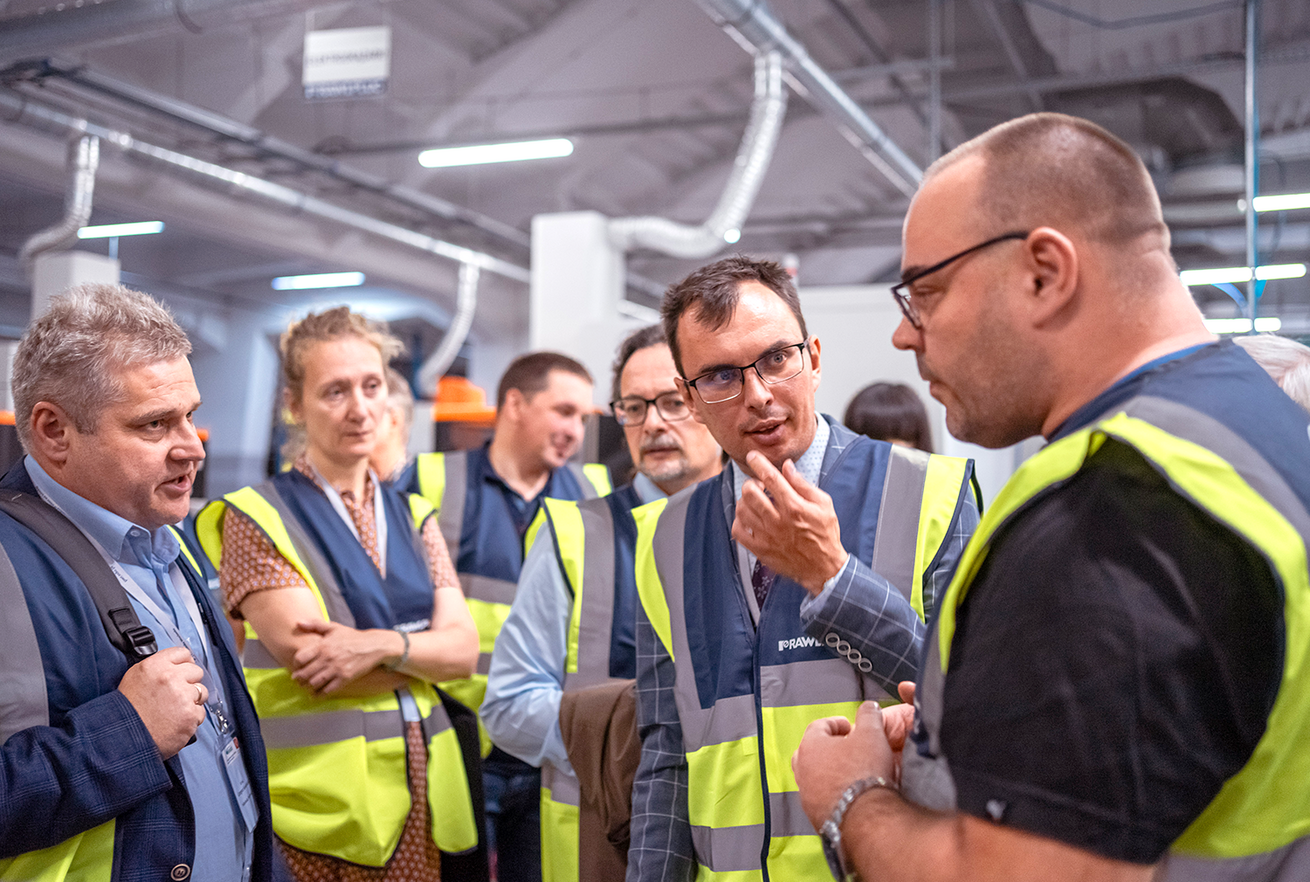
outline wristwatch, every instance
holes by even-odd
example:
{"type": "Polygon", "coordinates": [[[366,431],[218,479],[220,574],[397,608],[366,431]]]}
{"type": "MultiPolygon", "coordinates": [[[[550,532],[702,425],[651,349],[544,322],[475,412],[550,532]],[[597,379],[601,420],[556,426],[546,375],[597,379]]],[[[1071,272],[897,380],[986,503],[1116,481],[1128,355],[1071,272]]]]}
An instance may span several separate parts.
{"type": "Polygon", "coordinates": [[[831,815],[822,825],[819,830],[824,854],[834,878],[840,882],[846,882],[854,877],[854,872],[847,869],[842,847],[840,826],[849,807],[858,797],[872,789],[881,787],[896,791],[896,787],[881,776],[873,776],[855,781],[842,793],[831,815]]]}

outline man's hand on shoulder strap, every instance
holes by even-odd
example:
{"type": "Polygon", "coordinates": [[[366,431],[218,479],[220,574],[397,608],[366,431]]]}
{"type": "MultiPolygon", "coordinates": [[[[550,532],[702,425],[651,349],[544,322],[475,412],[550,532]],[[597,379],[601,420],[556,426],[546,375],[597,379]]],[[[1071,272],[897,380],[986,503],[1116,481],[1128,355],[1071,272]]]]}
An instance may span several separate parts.
{"type": "Polygon", "coordinates": [[[752,451],[747,458],[747,464],[755,477],[745,482],[731,531],[733,539],[745,547],[773,571],[794,580],[813,595],[818,595],[827,581],[840,572],[848,556],[840,541],[840,528],[830,495],[804,479],[791,461],[784,462],[782,470],[775,469],[762,454],[752,451]]]}
{"type": "Polygon", "coordinates": [[[205,717],[205,703],[208,699],[208,691],[201,682],[204,672],[184,646],[165,648],[129,668],[117,687],[137,712],[164,759],[168,759],[179,752],[190,740],[205,717]]]}

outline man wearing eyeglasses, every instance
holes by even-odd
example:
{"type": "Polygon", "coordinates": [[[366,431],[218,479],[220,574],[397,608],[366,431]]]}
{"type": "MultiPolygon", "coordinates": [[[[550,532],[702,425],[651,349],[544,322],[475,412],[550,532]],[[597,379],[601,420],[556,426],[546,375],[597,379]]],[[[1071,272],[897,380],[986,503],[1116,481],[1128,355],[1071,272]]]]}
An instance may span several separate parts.
{"type": "Polygon", "coordinates": [[[700,874],[742,874],[739,878],[812,879],[827,871],[821,844],[802,809],[788,761],[809,721],[835,713],[853,714],[862,698],[890,699],[898,681],[916,669],[925,625],[979,516],[969,461],[935,456],[858,436],[814,410],[820,374],[820,343],[807,334],[794,284],[781,265],[736,256],[706,266],[668,290],[661,310],[683,397],[695,420],[705,425],[731,459],[721,475],[669,500],[638,508],[636,578],[640,603],[636,634],[641,759],[634,785],[629,881],[686,880],[700,874]]]}
{"type": "Polygon", "coordinates": [[[1306,416],[1232,340],[1216,341],[1176,271],[1161,207],[1147,170],[1131,147],[1091,122],[1057,114],[1035,114],[1005,123],[960,146],[930,168],[905,220],[897,347],[913,352],[956,437],[999,448],[1040,432],[1049,442],[1002,488],[965,553],[929,638],[911,709],[862,706],[854,724],[836,718],[812,724],[793,762],[808,814],[834,842],[840,879],[852,872],[882,880],[1305,880],[1310,874],[1310,582],[1306,551],[1310,530],[1310,443],[1306,416]]]}
{"type": "Polygon", "coordinates": [[[614,368],[611,407],[622,428],[637,473],[632,482],[601,499],[582,502],[548,499],[521,576],[514,603],[493,651],[482,719],[496,746],[542,770],[542,878],[547,882],[617,879],[623,874],[626,843],[611,848],[594,810],[603,800],[604,778],[620,782],[611,788],[627,803],[619,756],[603,768],[598,759],[610,757],[582,742],[587,730],[609,727],[636,742],[629,685],[635,676],[634,618],[637,600],[633,572],[636,528],[630,511],[643,503],[664,498],[715,474],[720,470],[721,450],[705,427],[693,419],[675,383],[676,371],[661,325],[636,330],[621,344],[614,368]],[[569,755],[591,761],[576,774],[569,755]]]}

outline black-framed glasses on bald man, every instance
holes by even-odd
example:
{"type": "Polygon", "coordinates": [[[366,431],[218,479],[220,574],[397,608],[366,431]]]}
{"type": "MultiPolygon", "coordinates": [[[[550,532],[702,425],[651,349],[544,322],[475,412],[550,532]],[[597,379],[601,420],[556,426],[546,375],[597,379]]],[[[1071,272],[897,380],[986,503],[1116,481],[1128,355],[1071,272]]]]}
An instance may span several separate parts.
{"type": "Polygon", "coordinates": [[[909,289],[914,283],[931,274],[939,271],[951,264],[986,248],[1004,241],[1027,239],[1031,232],[1011,231],[987,240],[955,254],[937,263],[903,277],[901,282],[891,287],[891,293],[907,321],[917,330],[922,330],[921,312],[915,301],[915,292],[909,289]]]}
{"type": "Polygon", "coordinates": [[[804,354],[808,344],[808,340],[771,350],[749,365],[721,367],[684,382],[694,389],[706,405],[726,402],[739,396],[744,388],[745,372],[753,368],[763,383],[774,385],[787,381],[799,375],[804,368],[804,354]]]}
{"type": "Polygon", "coordinates": [[[668,422],[680,421],[688,417],[690,412],[680,393],[676,390],[661,394],[653,399],[646,399],[636,396],[629,396],[614,400],[610,404],[616,420],[623,428],[643,425],[646,420],[651,406],[655,408],[662,419],[668,422]]]}

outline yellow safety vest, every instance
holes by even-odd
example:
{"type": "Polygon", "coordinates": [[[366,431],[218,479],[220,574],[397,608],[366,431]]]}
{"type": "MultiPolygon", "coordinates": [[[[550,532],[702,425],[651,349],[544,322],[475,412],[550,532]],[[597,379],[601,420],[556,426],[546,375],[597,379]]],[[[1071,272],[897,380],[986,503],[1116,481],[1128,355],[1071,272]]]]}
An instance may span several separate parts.
{"type": "MultiPolygon", "coordinates": [[[[698,650],[691,647],[686,612],[703,590],[742,592],[742,585],[684,585],[684,545],[689,529],[693,536],[705,535],[707,524],[688,524],[689,493],[634,509],[638,529],[636,580],[642,607],[675,666],[674,690],[688,768],[688,813],[699,881],[746,882],[764,879],[765,859],[769,877],[776,880],[826,879],[830,875],[819,838],[803,810],[790,761],[807,725],[817,718],[841,715],[852,719],[862,699],[893,700],[868,674],[872,663],[853,654],[762,666],[755,657],[754,691],[717,698],[704,708],[697,680],[698,650]]],[[[963,495],[972,492],[969,461],[894,448],[884,481],[877,524],[860,524],[860,531],[876,530],[872,567],[910,599],[921,618],[924,614],[923,577],[947,540],[963,495]]],[[[832,486],[834,494],[856,490],[832,486]]]]}
{"type": "Polygon", "coordinates": [[[1310,584],[1305,550],[1310,539],[1310,517],[1278,473],[1226,427],[1184,405],[1146,397],[1129,403],[1121,412],[1046,446],[1013,475],[983,518],[958,567],[939,612],[937,638],[929,641],[916,699],[932,756],[906,750],[902,784],[907,797],[936,810],[954,810],[956,790],[939,741],[944,687],[959,608],[986,557],[996,532],[1040,492],[1073,477],[1109,438],[1132,447],[1166,478],[1175,491],[1257,549],[1273,570],[1284,594],[1285,652],[1282,681],[1263,735],[1246,765],[1224,784],[1216,798],[1175,842],[1165,860],[1164,878],[1177,880],[1266,878],[1265,872],[1249,877],[1253,869],[1298,866],[1301,870],[1278,878],[1310,878],[1310,847],[1310,753],[1305,740],[1310,730],[1310,584]],[[1226,435],[1234,439],[1229,460],[1215,452],[1226,435]]]}
{"type": "MultiPolygon", "coordinates": [[[[364,698],[317,697],[297,683],[260,643],[258,636],[247,621],[243,664],[248,687],[260,717],[268,759],[273,828],[279,837],[295,847],[372,867],[382,867],[394,852],[411,807],[404,724],[396,692],[364,698]]],[[[475,848],[479,837],[460,744],[435,687],[412,677],[407,687],[418,707],[428,744],[427,781],[433,840],[442,851],[457,853],[475,848]]],[[[217,567],[221,566],[223,517],[229,504],[250,518],[306,582],[327,620],[339,620],[345,601],[329,571],[310,562],[316,551],[306,538],[292,539],[296,522],[270,483],[233,492],[205,507],[197,518],[197,533],[203,548],[217,567]]],[[[416,530],[433,511],[417,497],[409,497],[416,530]]]]}
{"type": "MultiPolygon", "coordinates": [[[[480,653],[476,671],[470,678],[440,683],[442,689],[476,711],[484,700],[491,655],[495,641],[508,616],[517,587],[517,583],[471,573],[459,572],[458,577],[479,634],[480,653]]],[[[458,565],[467,489],[467,452],[427,453],[416,457],[417,490],[420,496],[432,504],[437,511],[438,523],[454,561],[458,565]]],[[[593,463],[578,465],[570,463],[565,466],[571,470],[584,490],[601,497],[612,490],[608,470],[604,465],[593,463]]],[[[483,754],[490,751],[490,742],[483,731],[483,754]]],[[[521,558],[531,541],[518,551],[521,558]]],[[[532,529],[527,538],[536,536],[532,529]]]]}

